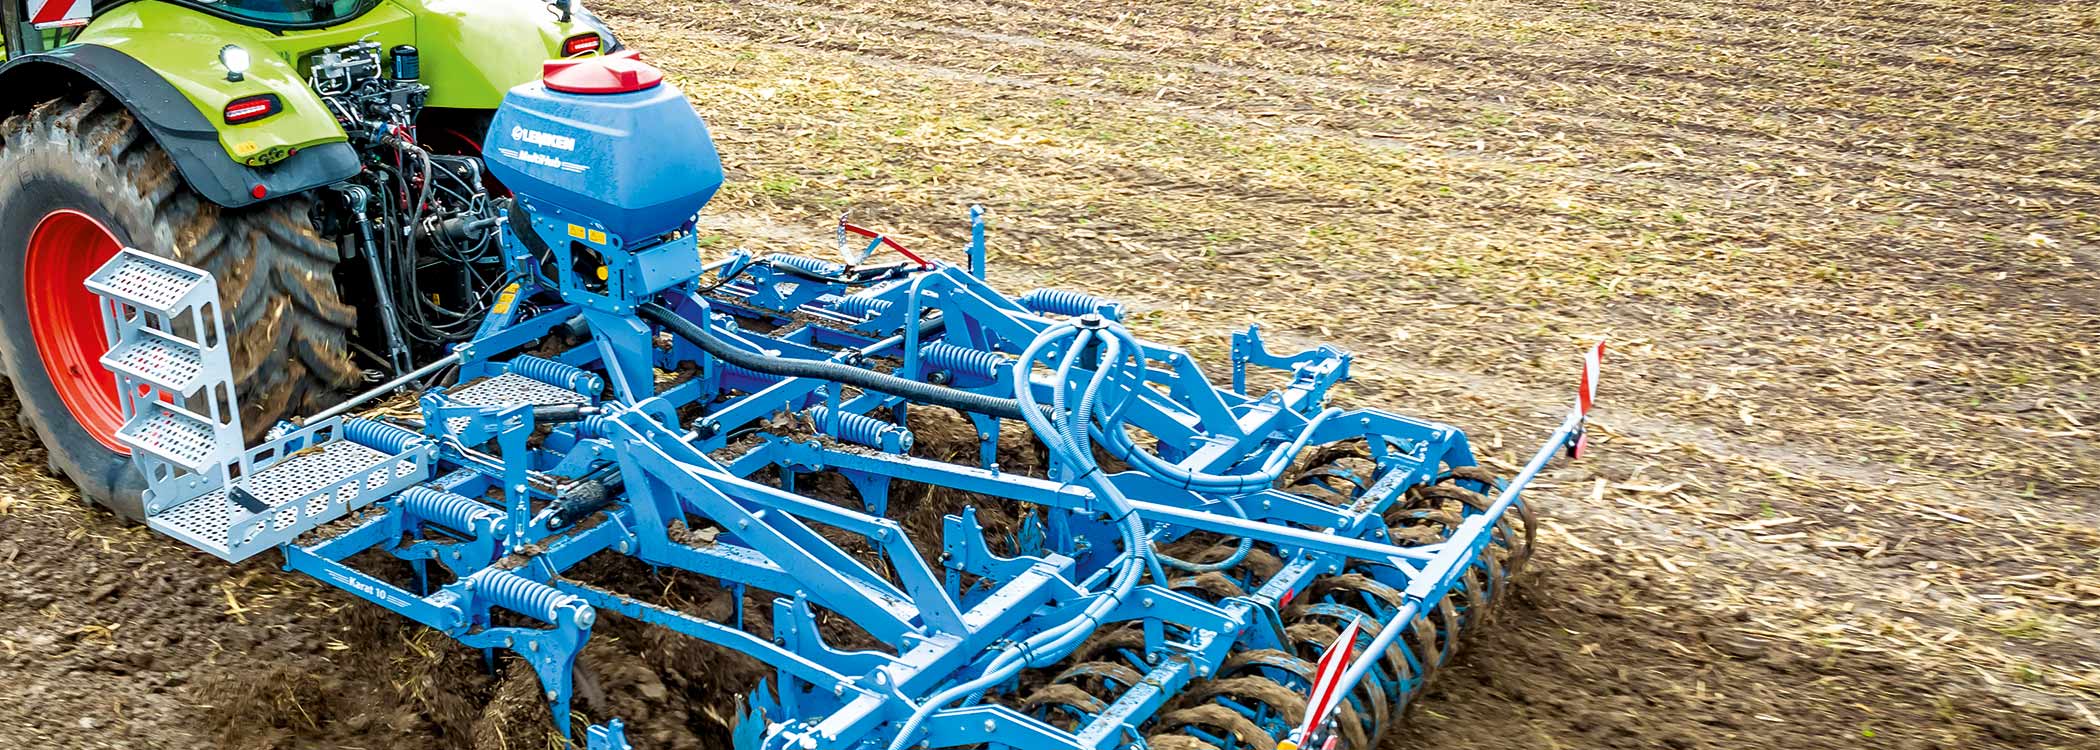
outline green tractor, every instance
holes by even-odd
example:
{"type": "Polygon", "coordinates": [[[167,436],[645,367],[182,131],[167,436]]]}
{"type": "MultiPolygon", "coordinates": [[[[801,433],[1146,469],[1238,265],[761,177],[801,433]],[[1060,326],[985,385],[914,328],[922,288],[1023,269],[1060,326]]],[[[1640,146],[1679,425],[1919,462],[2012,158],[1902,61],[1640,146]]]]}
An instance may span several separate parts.
{"type": "Polygon", "coordinates": [[[108,347],[97,301],[81,282],[121,248],[131,247],[208,269],[219,281],[244,423],[258,435],[286,415],[314,411],[350,388],[406,372],[412,362],[468,336],[496,295],[501,186],[487,183],[478,155],[489,118],[509,88],[539,77],[546,59],[614,52],[619,44],[600,20],[571,0],[120,0],[0,0],[0,270],[0,353],[20,403],[20,421],[42,437],[52,470],[70,479],[91,500],[133,519],[143,518],[141,478],[115,434],[122,425],[113,378],[97,361],[108,347]]]}

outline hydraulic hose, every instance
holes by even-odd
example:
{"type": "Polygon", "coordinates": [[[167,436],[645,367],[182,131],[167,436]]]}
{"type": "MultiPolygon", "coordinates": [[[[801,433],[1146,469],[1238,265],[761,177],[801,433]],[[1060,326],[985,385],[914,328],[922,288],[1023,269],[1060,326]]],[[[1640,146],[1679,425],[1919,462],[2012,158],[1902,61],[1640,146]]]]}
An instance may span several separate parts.
{"type": "MultiPolygon", "coordinates": [[[[1234,552],[1224,559],[1213,563],[1196,563],[1182,560],[1161,552],[1154,552],[1162,565],[1197,574],[1228,570],[1240,564],[1251,553],[1254,541],[1252,537],[1242,536],[1234,552]]],[[[1228,498],[1219,498],[1220,502],[1228,508],[1234,516],[1243,519],[1247,518],[1244,511],[1236,502],[1228,498]]]]}
{"type": "Polygon", "coordinates": [[[640,306],[638,314],[696,345],[707,354],[731,365],[756,372],[783,377],[807,377],[827,380],[925,403],[1008,419],[1023,419],[1022,410],[1017,401],[915,381],[834,361],[778,358],[738,348],[660,303],[648,302],[640,306]]]}
{"type": "MultiPolygon", "coordinates": [[[[1338,408],[1328,408],[1311,418],[1294,441],[1273,453],[1256,470],[1242,474],[1213,474],[1184,468],[1137,446],[1117,420],[1095,425],[1095,440],[1117,458],[1155,477],[1180,483],[1184,488],[1209,494],[1240,495],[1269,488],[1284,474],[1322,424],[1343,412],[1338,408]]],[[[1102,329],[1133,347],[1138,345],[1134,338],[1119,325],[1102,329]]]]}
{"type": "Polygon", "coordinates": [[[1105,591],[1076,616],[1000,651],[978,677],[949,687],[920,704],[891,741],[890,750],[900,750],[910,744],[926,720],[942,707],[961,699],[974,703],[987,689],[1006,680],[1027,666],[1040,666],[1061,659],[1093,633],[1134,589],[1147,568],[1162,586],[1168,581],[1148,542],[1146,532],[1131,503],[1110,483],[1088,451],[1081,450],[1099,397],[1123,351],[1116,338],[1104,338],[1103,360],[1081,393],[1078,409],[1066,414],[1061,407],[1066,399],[1063,385],[1098,331],[1065,323],[1042,332],[1014,365],[1016,371],[1018,412],[1031,429],[1070,471],[1080,472],[1073,482],[1088,487],[1107,505],[1106,511],[1120,530],[1126,552],[1119,560],[1117,573],[1105,591]],[[1026,377],[1045,349],[1072,338],[1056,370],[1061,376],[1054,409],[1047,413],[1036,400],[1026,377]]]}

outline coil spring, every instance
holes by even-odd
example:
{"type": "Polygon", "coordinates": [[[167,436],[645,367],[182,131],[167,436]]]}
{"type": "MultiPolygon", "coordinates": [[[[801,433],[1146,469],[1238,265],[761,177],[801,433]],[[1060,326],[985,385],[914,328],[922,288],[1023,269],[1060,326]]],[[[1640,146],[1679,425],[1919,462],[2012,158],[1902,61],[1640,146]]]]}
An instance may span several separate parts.
{"type": "Polygon", "coordinates": [[[402,492],[399,496],[405,509],[413,515],[437,522],[459,531],[471,531],[475,520],[488,519],[501,519],[504,515],[493,507],[460,495],[424,486],[413,486],[402,492]]]}
{"type": "Polygon", "coordinates": [[[342,433],[345,438],[359,444],[391,455],[404,452],[423,438],[420,434],[402,427],[366,418],[351,418],[342,422],[342,433]]]}
{"type": "Polygon", "coordinates": [[[576,429],[580,438],[603,438],[612,434],[613,420],[611,416],[602,414],[588,416],[576,424],[576,429]]]}
{"type": "Polygon", "coordinates": [[[890,300],[863,294],[840,297],[833,307],[839,312],[854,318],[865,319],[881,313],[892,307],[894,303],[890,300]]]}
{"type": "Polygon", "coordinates": [[[770,265],[790,267],[807,273],[824,276],[836,276],[843,273],[843,267],[835,263],[809,257],[783,253],[774,253],[764,257],[762,261],[770,265]]]}
{"type": "Polygon", "coordinates": [[[899,450],[909,450],[914,442],[914,435],[906,428],[858,413],[844,412],[835,413],[829,407],[818,406],[809,409],[808,414],[818,427],[837,439],[877,448],[889,448],[885,440],[886,436],[894,438],[894,447],[899,450]]]}
{"type": "Polygon", "coordinates": [[[970,348],[942,342],[931,342],[920,349],[920,358],[929,368],[943,370],[991,379],[997,371],[1011,361],[1011,357],[1002,353],[970,348]]]}
{"type": "Polygon", "coordinates": [[[572,608],[587,612],[591,610],[582,599],[562,592],[548,585],[527,579],[505,570],[491,568],[474,575],[478,594],[496,605],[551,623],[559,623],[560,610],[572,608]]]}
{"type": "Polygon", "coordinates": [[[1017,300],[1022,306],[1037,313],[1076,316],[1098,313],[1112,320],[1122,320],[1123,305],[1092,295],[1074,291],[1046,288],[1038,288],[1023,295],[1017,300]]]}
{"type": "Polygon", "coordinates": [[[603,378],[595,373],[557,361],[531,355],[520,355],[509,362],[506,367],[508,372],[551,385],[589,395],[600,394],[604,388],[603,378]]]}

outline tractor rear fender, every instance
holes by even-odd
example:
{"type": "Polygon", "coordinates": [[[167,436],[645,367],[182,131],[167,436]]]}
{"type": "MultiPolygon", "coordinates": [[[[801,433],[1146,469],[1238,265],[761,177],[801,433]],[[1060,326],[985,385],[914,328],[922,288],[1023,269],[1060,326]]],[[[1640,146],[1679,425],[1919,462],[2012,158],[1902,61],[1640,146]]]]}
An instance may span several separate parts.
{"type": "Polygon", "coordinates": [[[33,103],[97,87],[125,105],[170,156],[188,183],[207,199],[226,207],[240,207],[347,179],[361,171],[355,151],[345,140],[302,147],[281,160],[262,166],[248,166],[232,159],[221,142],[222,130],[204,115],[191,100],[150,67],[119,50],[93,44],[77,44],[47,52],[10,59],[0,65],[0,91],[9,92],[8,102],[0,102],[0,117],[33,103]]]}

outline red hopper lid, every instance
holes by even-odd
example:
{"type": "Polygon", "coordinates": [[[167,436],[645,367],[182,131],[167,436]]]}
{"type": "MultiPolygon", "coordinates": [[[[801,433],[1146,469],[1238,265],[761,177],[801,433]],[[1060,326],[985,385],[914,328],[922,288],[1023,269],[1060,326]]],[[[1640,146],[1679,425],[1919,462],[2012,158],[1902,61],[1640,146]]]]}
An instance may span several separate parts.
{"type": "Polygon", "coordinates": [[[632,50],[623,50],[612,55],[547,61],[544,65],[543,74],[544,84],[549,90],[577,94],[620,94],[646,90],[661,85],[662,73],[652,66],[639,60],[638,53],[632,50]]]}

